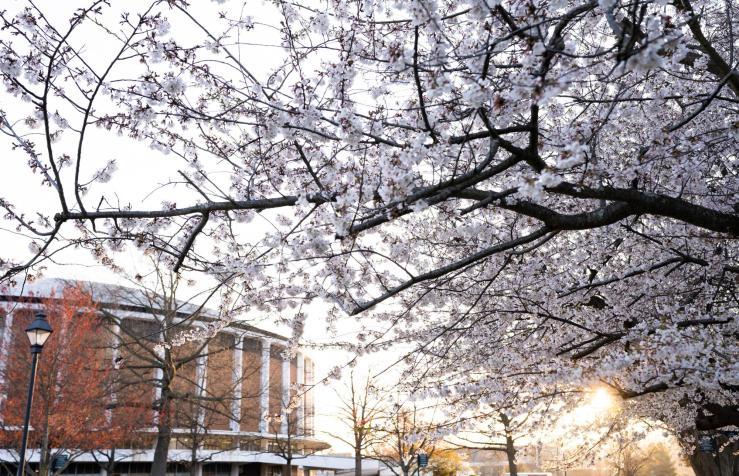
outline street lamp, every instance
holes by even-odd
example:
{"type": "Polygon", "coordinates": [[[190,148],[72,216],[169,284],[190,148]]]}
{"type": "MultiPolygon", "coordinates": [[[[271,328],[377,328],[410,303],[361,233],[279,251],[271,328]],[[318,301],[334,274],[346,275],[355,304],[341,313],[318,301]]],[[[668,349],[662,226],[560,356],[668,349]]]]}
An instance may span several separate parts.
{"type": "Polygon", "coordinates": [[[38,356],[42,349],[45,342],[53,331],[46,318],[46,314],[42,311],[38,311],[35,315],[35,319],[25,330],[31,345],[32,360],[29,386],[20,453],[19,458],[19,464],[17,472],[17,476],[24,476],[25,472],[25,460],[32,403],[35,379],[37,370],[38,356]]]}

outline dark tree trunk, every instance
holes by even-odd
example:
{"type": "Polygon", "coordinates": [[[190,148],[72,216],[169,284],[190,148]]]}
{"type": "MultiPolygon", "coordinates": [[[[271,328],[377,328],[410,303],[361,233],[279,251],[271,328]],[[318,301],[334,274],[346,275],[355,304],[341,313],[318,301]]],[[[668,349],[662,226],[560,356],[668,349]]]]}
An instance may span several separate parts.
{"type": "Polygon", "coordinates": [[[115,457],[116,449],[112,448],[110,452],[110,457],[107,462],[106,467],[107,476],[111,476],[114,474],[115,470],[115,457]]]}
{"type": "MultiPolygon", "coordinates": [[[[38,472],[38,476],[49,476],[51,454],[51,450],[49,436],[49,431],[50,427],[49,423],[50,417],[50,407],[47,403],[44,410],[44,432],[41,445],[38,472]]],[[[33,474],[32,472],[27,474],[33,474]]]]}
{"type": "Polygon", "coordinates": [[[198,476],[199,471],[198,464],[197,452],[198,446],[197,437],[192,437],[191,457],[190,468],[190,476],[198,476]]]}
{"type": "Polygon", "coordinates": [[[719,453],[708,453],[697,450],[690,456],[690,464],[696,476],[739,476],[739,442],[734,442],[728,445],[726,438],[718,437],[716,439],[719,447],[725,445],[719,453]]]}
{"type": "Polygon", "coordinates": [[[354,457],[355,461],[355,476],[362,476],[362,454],[360,449],[355,449],[355,453],[354,457]]]}
{"type": "Polygon", "coordinates": [[[156,443],[151,470],[151,476],[166,476],[167,469],[168,453],[171,437],[171,419],[170,410],[171,404],[168,390],[165,386],[162,391],[161,400],[162,404],[157,427],[157,436],[156,443]]]}
{"type": "Polygon", "coordinates": [[[510,421],[507,415],[501,413],[501,420],[504,426],[506,437],[506,453],[508,461],[509,471],[509,476],[518,476],[516,463],[515,461],[516,453],[514,441],[510,428],[510,421]]]}
{"type": "Polygon", "coordinates": [[[518,476],[517,471],[517,466],[515,460],[516,452],[515,447],[513,443],[513,439],[508,435],[506,438],[506,453],[508,461],[509,471],[509,476],[518,476]]]}
{"type": "Polygon", "coordinates": [[[151,476],[166,476],[168,452],[171,436],[171,430],[168,423],[158,425],[158,431],[151,471],[151,476]]]}

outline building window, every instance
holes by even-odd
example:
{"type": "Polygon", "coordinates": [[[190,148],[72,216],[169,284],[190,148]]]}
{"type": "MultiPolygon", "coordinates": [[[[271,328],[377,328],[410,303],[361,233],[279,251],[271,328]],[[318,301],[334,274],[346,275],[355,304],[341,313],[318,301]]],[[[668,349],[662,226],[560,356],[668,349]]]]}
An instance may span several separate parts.
{"type": "Polygon", "coordinates": [[[203,476],[229,476],[230,474],[231,465],[227,463],[211,463],[203,465],[203,476]]]}
{"type": "Polygon", "coordinates": [[[246,451],[261,451],[261,441],[254,439],[249,439],[247,440],[241,440],[240,449],[246,451]]]}
{"type": "Polygon", "coordinates": [[[69,475],[92,475],[99,476],[100,472],[100,466],[96,463],[70,463],[62,472],[62,474],[69,475]]]}
{"type": "Polygon", "coordinates": [[[140,463],[116,463],[115,468],[115,476],[148,476],[151,471],[151,463],[140,463]]]}

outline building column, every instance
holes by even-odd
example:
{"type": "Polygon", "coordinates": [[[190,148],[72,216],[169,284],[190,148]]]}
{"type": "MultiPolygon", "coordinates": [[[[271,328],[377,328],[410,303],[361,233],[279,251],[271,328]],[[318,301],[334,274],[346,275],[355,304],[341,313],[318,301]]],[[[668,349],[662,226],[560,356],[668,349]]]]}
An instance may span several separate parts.
{"type": "Polygon", "coordinates": [[[99,475],[100,476],[107,476],[108,474],[107,470],[104,468],[100,468],[99,475]]]}
{"type": "Polygon", "coordinates": [[[193,469],[194,476],[202,476],[203,472],[203,464],[201,463],[195,463],[193,469]]]}
{"type": "Polygon", "coordinates": [[[268,415],[269,409],[270,361],[270,355],[271,341],[267,339],[261,339],[262,351],[261,358],[260,391],[260,410],[259,431],[265,434],[268,430],[266,418],[268,415]]]}
{"type": "MultiPolygon", "coordinates": [[[[0,384],[2,384],[4,380],[3,376],[6,365],[9,352],[9,348],[12,335],[13,313],[9,312],[5,317],[3,326],[0,330],[0,384]]],[[[6,397],[6,393],[4,391],[0,391],[0,408],[6,397]]],[[[0,413],[0,421],[2,421],[2,416],[0,413]]],[[[4,388],[4,385],[0,385],[0,388],[4,388]]]]}
{"type": "Polygon", "coordinates": [[[315,428],[314,425],[314,418],[315,412],[313,390],[315,371],[314,361],[306,357],[304,363],[305,371],[305,379],[306,391],[304,392],[305,404],[305,420],[304,435],[314,435],[315,428]]]}
{"type": "MultiPolygon", "coordinates": [[[[206,395],[208,354],[208,345],[206,344],[202,350],[202,354],[196,360],[196,367],[197,397],[200,398],[206,395]]],[[[202,427],[204,427],[205,421],[205,413],[202,408],[202,405],[198,405],[198,424],[202,427]]],[[[200,465],[200,471],[202,474],[202,465],[200,465]]]]}
{"type": "Polygon", "coordinates": [[[239,476],[240,470],[240,465],[236,463],[232,463],[231,465],[230,472],[230,476],[239,476]]]}
{"type": "MultiPolygon", "coordinates": [[[[116,323],[111,326],[112,341],[111,344],[111,365],[113,370],[116,371],[120,369],[122,365],[122,358],[120,354],[121,341],[120,334],[120,324],[116,323]]],[[[105,409],[106,420],[109,424],[112,422],[113,414],[112,409],[105,409]]],[[[116,393],[111,393],[111,400],[114,405],[117,403],[117,397],[116,393]]]]}
{"type": "Polygon", "coordinates": [[[297,435],[303,435],[305,426],[304,421],[305,414],[304,410],[305,400],[305,392],[307,387],[304,386],[305,381],[304,376],[305,362],[302,352],[297,354],[296,361],[297,373],[296,384],[299,397],[298,398],[298,404],[296,417],[297,423],[297,435]]]}
{"type": "Polygon", "coordinates": [[[282,363],[281,381],[282,395],[281,421],[280,432],[282,434],[288,434],[288,427],[289,409],[291,397],[290,380],[290,373],[291,373],[289,353],[286,348],[285,353],[282,363]]]}
{"type": "MultiPolygon", "coordinates": [[[[3,325],[0,331],[0,356],[5,357],[8,352],[12,332],[13,316],[12,311],[5,316],[3,325]]],[[[0,368],[5,368],[5,359],[0,359],[0,368]]]]}
{"type": "Polygon", "coordinates": [[[242,388],[243,370],[243,336],[237,336],[236,338],[233,357],[234,359],[232,382],[234,390],[233,401],[231,407],[232,417],[230,423],[230,429],[233,431],[240,431],[241,413],[242,388]]]}

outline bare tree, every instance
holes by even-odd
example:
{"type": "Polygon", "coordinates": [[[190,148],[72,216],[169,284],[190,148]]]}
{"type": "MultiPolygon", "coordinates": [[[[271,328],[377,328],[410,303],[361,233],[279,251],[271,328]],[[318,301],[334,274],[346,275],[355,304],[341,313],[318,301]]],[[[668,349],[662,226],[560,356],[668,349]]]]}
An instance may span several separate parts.
{"type": "Polygon", "coordinates": [[[271,431],[271,436],[267,443],[267,452],[276,455],[285,461],[282,472],[282,476],[293,476],[293,461],[304,459],[320,450],[326,449],[328,445],[307,441],[309,435],[305,431],[305,426],[298,418],[297,408],[302,402],[302,389],[295,391],[290,391],[288,398],[281,398],[280,413],[266,416],[267,426],[271,431]]]}
{"type": "Polygon", "coordinates": [[[615,459],[613,462],[613,466],[616,471],[616,476],[638,476],[643,474],[643,469],[649,465],[653,455],[654,448],[650,448],[643,450],[635,447],[634,443],[619,441],[615,459]]]}
{"type": "Polygon", "coordinates": [[[418,455],[425,454],[431,459],[439,441],[436,436],[437,425],[433,424],[425,417],[422,409],[417,406],[415,402],[406,402],[402,405],[397,403],[390,408],[386,408],[381,416],[377,417],[376,437],[369,453],[371,457],[384,463],[387,468],[397,476],[409,476],[418,469],[418,455]]]}
{"type": "Polygon", "coordinates": [[[198,376],[199,382],[196,395],[186,394],[177,409],[176,419],[178,430],[172,437],[177,441],[179,448],[189,448],[189,459],[183,462],[189,467],[191,476],[198,474],[198,466],[211,459],[220,452],[239,449],[239,439],[231,436],[213,435],[212,429],[231,429],[232,425],[241,426],[242,418],[240,411],[236,411],[235,405],[241,406],[242,399],[258,399],[259,395],[247,395],[242,392],[236,392],[236,387],[242,387],[245,379],[254,377],[243,372],[239,376],[235,374],[234,364],[231,359],[235,342],[222,333],[208,339],[208,347],[205,355],[206,361],[202,368],[203,375],[198,376]],[[218,450],[201,451],[207,446],[218,450]]]}
{"type": "Polygon", "coordinates": [[[234,417],[234,385],[240,385],[242,377],[232,378],[233,368],[218,368],[212,364],[220,356],[234,349],[235,339],[220,332],[228,320],[219,320],[207,315],[205,306],[216,291],[210,290],[197,305],[177,299],[178,289],[182,283],[179,277],[171,274],[157,273],[158,282],[152,287],[141,285],[136,288],[113,288],[107,291],[121,310],[132,309],[145,314],[147,319],[140,320],[120,316],[125,314],[109,307],[102,308],[109,323],[107,327],[113,335],[113,348],[119,370],[115,384],[118,406],[126,406],[128,402],[142,400],[129,398],[133,395],[147,395],[150,403],[148,419],[157,429],[151,474],[157,476],[165,475],[170,443],[175,434],[175,428],[189,429],[191,449],[196,454],[206,436],[207,423],[218,420],[227,426],[234,417]],[[211,383],[205,384],[208,370],[225,374],[225,379],[211,379],[211,383]]]}
{"type": "Polygon", "coordinates": [[[90,452],[93,459],[98,465],[108,476],[120,471],[120,464],[130,460],[133,457],[146,452],[146,449],[140,448],[126,448],[128,451],[121,453],[118,448],[112,447],[114,448],[105,448],[95,449],[90,452]]]}
{"type": "Polygon", "coordinates": [[[340,433],[328,432],[328,434],[352,447],[354,451],[355,469],[355,476],[361,476],[363,455],[376,444],[379,437],[379,421],[384,413],[384,403],[379,395],[380,391],[375,385],[369,375],[364,379],[360,380],[352,370],[348,382],[343,389],[336,391],[341,403],[337,417],[349,431],[349,437],[340,433]]]}

